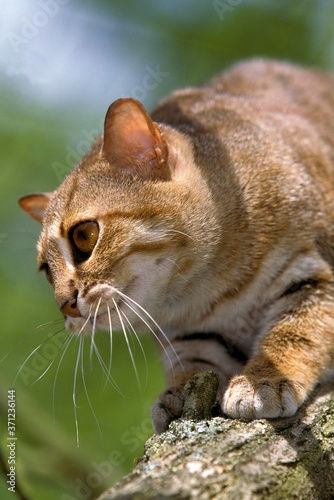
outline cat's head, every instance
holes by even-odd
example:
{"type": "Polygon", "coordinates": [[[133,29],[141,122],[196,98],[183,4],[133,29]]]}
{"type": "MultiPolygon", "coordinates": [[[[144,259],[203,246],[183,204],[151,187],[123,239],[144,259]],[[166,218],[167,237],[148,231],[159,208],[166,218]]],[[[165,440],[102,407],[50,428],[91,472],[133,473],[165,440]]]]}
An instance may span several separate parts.
{"type": "Polygon", "coordinates": [[[66,178],[57,190],[52,193],[32,194],[19,199],[21,207],[43,225],[38,247],[38,263],[54,288],[56,301],[66,320],[66,326],[77,333],[90,333],[94,327],[105,329],[118,328],[129,321],[135,328],[150,321],[144,309],[163,324],[162,310],[171,316],[177,309],[189,276],[191,276],[195,253],[194,246],[195,238],[190,234],[193,215],[188,198],[192,197],[188,182],[184,181],[192,149],[169,127],[160,128],[153,122],[140,103],[133,99],[119,99],[109,107],[105,121],[104,135],[97,140],[90,151],[66,178]]]}

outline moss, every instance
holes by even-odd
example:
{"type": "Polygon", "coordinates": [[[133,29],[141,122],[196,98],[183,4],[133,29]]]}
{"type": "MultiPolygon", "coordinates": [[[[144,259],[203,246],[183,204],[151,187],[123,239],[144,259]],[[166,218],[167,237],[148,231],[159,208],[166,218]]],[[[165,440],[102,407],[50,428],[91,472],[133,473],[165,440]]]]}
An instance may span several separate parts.
{"type": "Polygon", "coordinates": [[[274,500],[329,500],[334,498],[333,450],[334,446],[333,431],[334,409],[327,387],[305,407],[300,410],[296,416],[287,419],[263,420],[248,422],[219,418],[201,421],[185,420],[173,422],[166,433],[152,438],[148,441],[144,458],[130,476],[111,490],[110,495],[104,496],[103,500],[123,500],[127,494],[133,499],[144,491],[146,496],[137,497],[150,499],[199,498],[206,500],[217,498],[221,500],[265,499],[274,500]]]}
{"type": "Polygon", "coordinates": [[[298,465],[289,471],[288,475],[284,481],[282,481],[278,488],[273,490],[272,492],[268,493],[267,500],[290,500],[297,499],[318,500],[319,498],[316,494],[312,483],[310,480],[309,475],[306,469],[302,465],[298,465]]]}
{"type": "Polygon", "coordinates": [[[185,398],[184,407],[182,415],[182,419],[188,419],[197,420],[210,419],[212,415],[212,409],[215,405],[219,383],[219,378],[218,374],[212,371],[205,371],[207,372],[202,372],[195,375],[187,382],[184,388],[185,394],[185,398]]]}
{"type": "Polygon", "coordinates": [[[323,425],[322,429],[322,433],[324,437],[329,438],[334,437],[334,416],[330,416],[327,418],[327,422],[323,425]]]}

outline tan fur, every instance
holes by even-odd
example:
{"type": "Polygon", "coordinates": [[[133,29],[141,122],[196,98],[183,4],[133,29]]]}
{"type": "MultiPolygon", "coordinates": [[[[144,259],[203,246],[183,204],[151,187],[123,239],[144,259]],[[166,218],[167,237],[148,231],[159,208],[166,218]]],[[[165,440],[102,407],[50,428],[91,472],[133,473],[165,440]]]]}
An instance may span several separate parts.
{"type": "MultiPolygon", "coordinates": [[[[43,229],[39,244],[39,260],[42,266],[48,263],[59,307],[70,304],[80,317],[66,315],[66,326],[81,334],[90,333],[93,319],[86,321],[99,300],[95,321],[98,327],[109,329],[108,306],[115,329],[122,327],[117,308],[123,310],[137,330],[148,327],[123,300],[119,293],[128,295],[150,314],[140,312],[165,347],[163,355],[168,383],[172,390],[163,394],[152,412],[157,431],[164,430],[182,409],[182,387],[193,373],[212,368],[221,374],[222,411],[233,417],[253,418],[292,415],[304,401],[314,386],[334,365],[334,79],[330,75],[276,62],[257,60],[238,64],[206,86],[177,91],[160,103],[152,114],[153,123],[140,104],[132,99],[117,100],[108,110],[104,135],[51,197],[45,197],[43,229]],[[70,233],[79,222],[94,220],[100,225],[99,241],[90,256],[81,262],[77,262],[70,233]],[[168,341],[150,317],[167,334],[168,341]],[[250,358],[243,369],[244,357],[250,358]]],[[[21,206],[41,221],[41,194],[21,199],[21,206]]]]}

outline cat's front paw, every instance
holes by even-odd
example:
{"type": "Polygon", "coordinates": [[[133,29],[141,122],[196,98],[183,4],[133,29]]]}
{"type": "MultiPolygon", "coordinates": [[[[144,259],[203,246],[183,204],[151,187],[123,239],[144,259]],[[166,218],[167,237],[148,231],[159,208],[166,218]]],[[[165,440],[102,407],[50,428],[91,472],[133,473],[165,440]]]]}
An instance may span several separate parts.
{"type": "Polygon", "coordinates": [[[250,419],[286,417],[294,415],[297,410],[306,398],[307,392],[300,384],[294,384],[286,378],[262,378],[258,379],[243,375],[233,377],[224,395],[222,405],[222,409],[225,414],[233,418],[250,419]]]}
{"type": "Polygon", "coordinates": [[[178,388],[170,388],[163,392],[159,397],[158,401],[153,405],[151,414],[154,427],[157,433],[159,434],[167,430],[171,422],[181,417],[183,410],[184,405],[185,397],[184,391],[178,388]]]}

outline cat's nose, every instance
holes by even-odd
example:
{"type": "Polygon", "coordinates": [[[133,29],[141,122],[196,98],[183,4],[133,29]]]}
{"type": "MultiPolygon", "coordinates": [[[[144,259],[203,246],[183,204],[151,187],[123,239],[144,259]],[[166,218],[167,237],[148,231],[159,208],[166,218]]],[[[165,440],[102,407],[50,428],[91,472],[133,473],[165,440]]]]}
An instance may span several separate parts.
{"type": "Polygon", "coordinates": [[[66,301],[62,307],[61,306],[61,311],[64,315],[69,316],[74,318],[79,317],[81,317],[81,314],[77,306],[77,300],[78,299],[74,298],[73,299],[66,301]]]}

